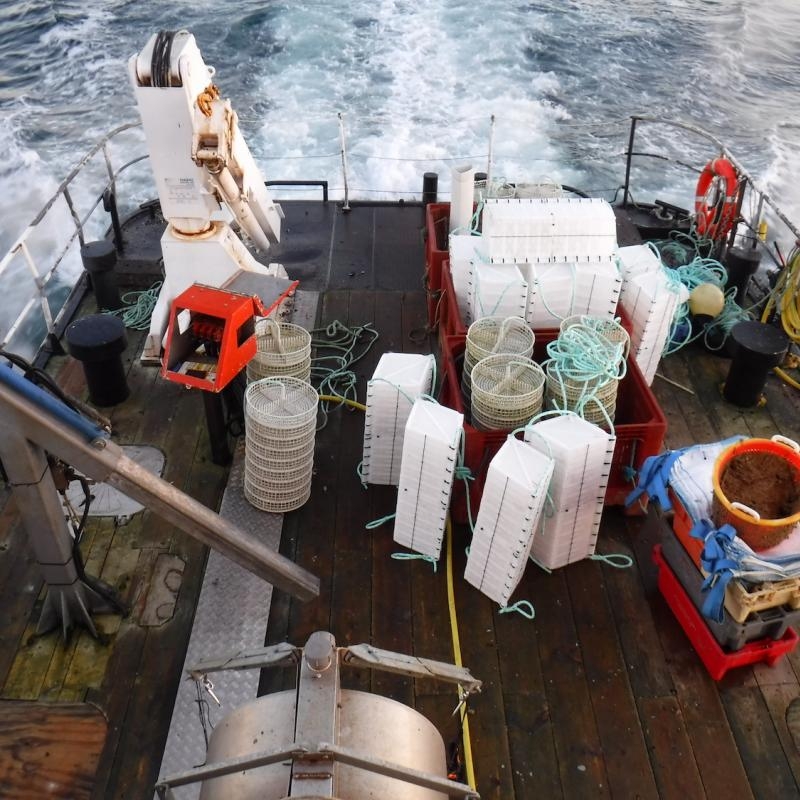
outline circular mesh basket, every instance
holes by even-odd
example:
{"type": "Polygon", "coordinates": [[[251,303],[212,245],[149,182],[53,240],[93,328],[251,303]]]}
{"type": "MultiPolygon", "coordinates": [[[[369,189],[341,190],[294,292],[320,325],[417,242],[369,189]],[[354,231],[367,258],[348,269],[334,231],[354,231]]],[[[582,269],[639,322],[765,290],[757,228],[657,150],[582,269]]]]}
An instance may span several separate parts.
{"type": "Polygon", "coordinates": [[[269,377],[250,384],[245,392],[245,424],[246,428],[245,449],[244,495],[250,503],[261,510],[280,513],[292,510],[304,504],[310,495],[318,401],[317,393],[309,384],[295,377],[269,377]]]}
{"type": "Polygon", "coordinates": [[[256,325],[256,334],[257,352],[247,366],[247,378],[249,383],[270,376],[290,376],[308,382],[310,378],[311,360],[311,334],[302,327],[289,323],[278,323],[270,319],[262,319],[256,325]]]}
{"type": "Polygon", "coordinates": [[[602,427],[608,427],[608,419],[614,420],[619,381],[602,376],[581,380],[566,377],[560,373],[555,363],[551,361],[545,365],[546,381],[545,408],[549,410],[556,409],[576,412],[588,421],[602,427]]]}
{"type": "Polygon", "coordinates": [[[630,349],[630,337],[619,321],[607,318],[588,315],[571,315],[560,322],[560,337],[573,338],[577,343],[590,346],[597,338],[611,345],[610,353],[618,353],[617,346],[622,345],[621,352],[622,359],[627,359],[630,349]]]}
{"type": "Polygon", "coordinates": [[[243,489],[245,498],[255,507],[261,510],[276,513],[284,513],[295,510],[305,504],[310,496],[311,490],[310,481],[301,480],[287,487],[285,491],[273,488],[272,483],[265,486],[257,481],[253,481],[245,474],[243,489]]]}
{"type": "Polygon", "coordinates": [[[525,320],[519,317],[484,317],[471,324],[467,333],[462,380],[462,391],[465,401],[469,402],[471,391],[471,376],[473,368],[481,360],[493,354],[517,354],[528,358],[532,357],[535,335],[525,320]]]}
{"type": "Polygon", "coordinates": [[[526,423],[541,410],[545,379],[543,369],[529,358],[513,354],[496,354],[484,358],[475,365],[472,374],[471,412],[473,426],[485,430],[510,430],[526,423]]]}

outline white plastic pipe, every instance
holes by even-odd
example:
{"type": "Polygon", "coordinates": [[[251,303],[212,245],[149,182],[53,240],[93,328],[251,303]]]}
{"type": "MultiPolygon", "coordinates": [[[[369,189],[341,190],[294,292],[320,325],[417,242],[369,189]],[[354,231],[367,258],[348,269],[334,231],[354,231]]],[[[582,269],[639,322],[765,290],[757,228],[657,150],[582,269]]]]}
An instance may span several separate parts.
{"type": "Polygon", "coordinates": [[[453,169],[451,175],[451,203],[449,225],[449,232],[452,233],[456,228],[464,232],[468,231],[473,212],[473,202],[475,169],[467,164],[453,169]]]}

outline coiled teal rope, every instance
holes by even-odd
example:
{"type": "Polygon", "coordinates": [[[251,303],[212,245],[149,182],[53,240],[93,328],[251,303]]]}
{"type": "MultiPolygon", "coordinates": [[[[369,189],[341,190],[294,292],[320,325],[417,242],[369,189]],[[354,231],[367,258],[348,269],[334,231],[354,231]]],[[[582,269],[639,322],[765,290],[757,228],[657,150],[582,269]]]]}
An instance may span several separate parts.
{"type": "Polygon", "coordinates": [[[125,304],[123,308],[105,311],[104,313],[121,317],[125,327],[134,330],[143,331],[149,329],[151,317],[162,285],[162,281],[158,281],[146,290],[127,292],[121,296],[121,301],[125,304]]]}

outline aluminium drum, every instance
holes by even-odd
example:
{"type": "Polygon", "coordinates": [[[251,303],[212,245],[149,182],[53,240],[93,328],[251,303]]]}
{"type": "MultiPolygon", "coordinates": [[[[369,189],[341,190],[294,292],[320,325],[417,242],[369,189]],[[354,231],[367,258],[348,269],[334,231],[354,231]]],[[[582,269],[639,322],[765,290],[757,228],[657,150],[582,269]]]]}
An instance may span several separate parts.
{"type": "MultiPolygon", "coordinates": [[[[444,743],[441,736],[432,723],[413,709],[396,701],[377,695],[351,690],[341,690],[338,745],[367,758],[377,758],[443,778],[447,775],[444,743]]],[[[233,711],[217,724],[211,736],[206,760],[207,764],[257,753],[287,748],[295,740],[296,691],[285,691],[263,696],[233,711]]],[[[200,800],[278,800],[306,797],[301,786],[290,786],[291,759],[279,763],[206,781],[201,788],[200,800]]],[[[349,800],[446,800],[445,794],[343,764],[336,764],[337,783],[333,797],[349,800]]]]}

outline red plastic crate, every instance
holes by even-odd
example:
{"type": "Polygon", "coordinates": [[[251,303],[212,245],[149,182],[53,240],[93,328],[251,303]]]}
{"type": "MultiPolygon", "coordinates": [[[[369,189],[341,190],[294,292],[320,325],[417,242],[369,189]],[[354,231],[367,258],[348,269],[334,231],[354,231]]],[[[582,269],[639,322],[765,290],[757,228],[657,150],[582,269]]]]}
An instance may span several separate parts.
{"type": "MultiPolygon", "coordinates": [[[[473,480],[469,481],[469,495],[473,521],[476,517],[489,463],[508,436],[507,431],[481,431],[469,424],[465,418],[464,427],[464,465],[469,468],[473,476],[473,480]]],[[[457,337],[440,337],[441,349],[441,384],[438,398],[440,403],[463,414],[465,410],[461,390],[461,362],[465,349],[465,336],[457,337]]],[[[463,480],[455,480],[453,487],[450,510],[453,520],[457,523],[465,523],[467,519],[466,490],[463,480]]]]}
{"type": "Polygon", "coordinates": [[[705,544],[699,539],[693,538],[690,534],[693,524],[691,517],[676,494],[669,488],[668,493],[673,509],[672,527],[676,537],[680,541],[687,553],[698,568],[701,569],[701,555],[705,544]]]}
{"type": "MultiPolygon", "coordinates": [[[[629,358],[627,373],[619,388],[615,418],[616,442],[604,505],[624,505],[625,499],[636,484],[625,476],[629,467],[638,471],[647,457],[657,454],[661,451],[666,430],[666,419],[656,399],[634,360],[629,358]]],[[[465,422],[465,465],[469,467],[475,477],[471,483],[470,496],[474,514],[478,506],[488,464],[508,435],[505,431],[481,432],[465,422]]],[[[462,413],[465,411],[461,392],[461,362],[465,350],[466,336],[440,336],[442,384],[439,397],[441,403],[462,413]]],[[[540,363],[546,359],[546,345],[558,337],[558,329],[535,331],[534,360],[540,363]]],[[[456,522],[463,522],[466,518],[463,488],[454,487],[451,511],[456,522]]],[[[641,509],[636,503],[630,510],[634,514],[641,509]]]]}
{"type": "Polygon", "coordinates": [[[774,640],[769,637],[748,643],[739,650],[732,652],[724,651],[712,634],[701,615],[685,592],[679,581],[663,557],[661,545],[655,545],[653,551],[653,559],[658,567],[658,588],[680,624],[713,680],[719,681],[731,669],[755,663],[766,662],[770,667],[795,648],[799,639],[797,634],[790,626],[780,639],[774,640]]]}
{"type": "Polygon", "coordinates": [[[442,267],[444,262],[448,257],[448,236],[450,203],[432,203],[427,206],[426,211],[425,273],[425,279],[428,301],[428,323],[431,328],[436,325],[438,316],[439,299],[442,288],[442,267]]]}
{"type": "Polygon", "coordinates": [[[449,259],[442,264],[441,279],[441,298],[439,316],[439,324],[440,340],[443,335],[450,336],[466,336],[467,328],[462,317],[453,285],[449,259]]]}

